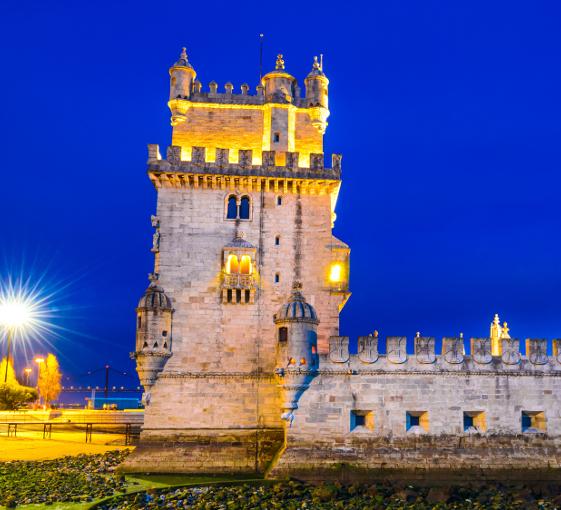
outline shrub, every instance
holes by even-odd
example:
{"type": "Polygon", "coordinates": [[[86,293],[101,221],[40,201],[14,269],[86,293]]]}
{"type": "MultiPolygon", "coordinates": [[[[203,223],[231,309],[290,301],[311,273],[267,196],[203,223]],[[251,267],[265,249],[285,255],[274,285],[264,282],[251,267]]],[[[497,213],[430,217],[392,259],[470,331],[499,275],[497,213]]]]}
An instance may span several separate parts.
{"type": "Polygon", "coordinates": [[[33,388],[20,385],[16,382],[11,381],[11,382],[0,384],[0,410],[16,410],[37,399],[38,397],[37,391],[33,388]]]}

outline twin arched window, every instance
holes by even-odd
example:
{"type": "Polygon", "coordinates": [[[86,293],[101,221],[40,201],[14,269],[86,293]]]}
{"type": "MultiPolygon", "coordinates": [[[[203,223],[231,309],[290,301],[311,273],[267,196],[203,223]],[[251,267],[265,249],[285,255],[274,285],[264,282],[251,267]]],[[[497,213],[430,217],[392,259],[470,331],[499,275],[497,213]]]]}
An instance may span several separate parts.
{"type": "Polygon", "coordinates": [[[226,274],[239,274],[248,275],[252,273],[252,269],[251,258],[249,255],[242,255],[240,260],[238,256],[234,254],[229,254],[226,263],[226,274]]]}
{"type": "Polygon", "coordinates": [[[250,220],[250,198],[247,196],[238,197],[235,195],[230,195],[227,200],[226,207],[226,218],[232,220],[240,219],[243,220],[250,220]]]}

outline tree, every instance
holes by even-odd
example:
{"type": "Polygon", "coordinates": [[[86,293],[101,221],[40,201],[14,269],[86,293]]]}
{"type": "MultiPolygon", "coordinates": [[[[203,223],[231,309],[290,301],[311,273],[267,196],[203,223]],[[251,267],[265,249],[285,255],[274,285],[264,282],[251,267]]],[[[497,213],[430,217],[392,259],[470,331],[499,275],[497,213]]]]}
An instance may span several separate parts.
{"type": "Polygon", "coordinates": [[[7,380],[5,382],[6,374],[6,368],[7,358],[3,358],[0,363],[0,384],[4,384],[4,382],[10,384],[17,383],[15,372],[13,365],[13,358],[11,358],[8,364],[7,380]]]}
{"type": "Polygon", "coordinates": [[[49,353],[44,362],[39,365],[38,387],[39,393],[46,405],[48,405],[52,402],[57,399],[61,391],[61,382],[62,376],[59,369],[59,364],[55,354],[49,353]]]}

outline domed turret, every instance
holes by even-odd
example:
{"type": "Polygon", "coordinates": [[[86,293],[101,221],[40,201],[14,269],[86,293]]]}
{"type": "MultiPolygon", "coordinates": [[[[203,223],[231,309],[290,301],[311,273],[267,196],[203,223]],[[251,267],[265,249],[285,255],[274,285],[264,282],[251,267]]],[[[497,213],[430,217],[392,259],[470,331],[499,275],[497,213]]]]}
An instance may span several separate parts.
{"type": "Polygon", "coordinates": [[[294,418],[293,411],[298,408],[297,403],[301,395],[308,387],[310,382],[315,375],[318,367],[317,342],[317,326],[319,322],[315,309],[305,299],[301,292],[301,283],[295,283],[290,297],[286,303],[282,305],[273,320],[277,326],[278,343],[277,348],[277,372],[282,379],[281,388],[283,393],[282,418],[291,423],[294,418]]]}
{"type": "Polygon", "coordinates": [[[173,126],[185,121],[185,108],[179,104],[179,100],[185,100],[190,98],[193,86],[196,76],[196,72],[189,62],[185,47],[184,47],[177,62],[169,69],[170,79],[170,89],[169,106],[172,113],[172,117],[171,122],[173,126]]]}
{"type": "Polygon", "coordinates": [[[315,56],[311,71],[305,79],[306,91],[306,106],[320,106],[328,109],[328,87],[329,81],[323,72],[322,67],[317,56],[315,56]]]}
{"type": "Polygon", "coordinates": [[[171,345],[172,339],[171,334],[173,309],[171,300],[165,293],[162,287],[158,286],[158,275],[150,275],[151,283],[140,300],[136,310],[137,318],[136,351],[130,355],[137,363],[137,371],[146,396],[155,382],[158,374],[163,368],[167,360],[171,355],[171,345]]]}
{"type": "Polygon", "coordinates": [[[279,53],[276,63],[275,70],[268,73],[262,78],[262,84],[264,88],[266,100],[270,102],[292,103],[295,96],[295,91],[297,84],[296,79],[291,75],[285,71],[285,65],[283,55],[279,53]]]}
{"type": "Polygon", "coordinates": [[[323,72],[323,68],[322,61],[318,61],[317,55],[315,56],[311,72],[308,75],[305,80],[306,92],[306,106],[311,108],[311,117],[312,123],[321,133],[325,132],[327,125],[327,118],[329,117],[328,102],[328,87],[329,81],[323,72]]]}

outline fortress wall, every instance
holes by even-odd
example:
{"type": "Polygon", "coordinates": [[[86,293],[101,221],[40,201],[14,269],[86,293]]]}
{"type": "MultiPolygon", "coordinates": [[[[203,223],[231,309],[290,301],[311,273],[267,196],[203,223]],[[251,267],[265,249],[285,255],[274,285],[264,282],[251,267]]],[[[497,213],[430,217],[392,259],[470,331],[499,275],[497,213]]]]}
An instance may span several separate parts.
{"type": "Polygon", "coordinates": [[[561,371],[544,375],[528,375],[519,370],[510,373],[484,372],[399,371],[381,368],[381,373],[323,373],[316,378],[301,398],[290,433],[291,438],[313,439],[318,437],[335,439],[348,438],[356,436],[366,439],[377,436],[404,437],[408,435],[406,428],[406,411],[428,412],[428,435],[456,434],[464,435],[463,413],[477,411],[485,413],[486,434],[521,434],[521,411],[544,412],[547,435],[561,436],[561,371]],[[373,413],[373,430],[362,427],[351,430],[351,413],[354,409],[373,413]]]}
{"type": "MultiPolygon", "coordinates": [[[[406,354],[398,364],[391,354],[377,356],[373,362],[362,362],[358,355],[344,356],[345,362],[341,362],[340,351],[321,357],[319,373],[300,398],[293,422],[287,430],[287,448],[269,475],[317,479],[367,479],[392,477],[412,479],[464,481],[487,478],[561,480],[561,378],[561,364],[556,357],[535,358],[535,345],[544,341],[529,341],[528,357],[521,356],[516,364],[505,363],[501,356],[481,358],[479,353],[464,357],[460,363],[450,363],[444,355],[434,357],[430,364],[424,356],[406,354]],[[523,412],[539,418],[530,428],[524,428],[523,412]],[[408,429],[408,413],[420,416],[419,426],[408,429]],[[465,413],[474,416],[477,429],[466,430],[465,413]],[[356,414],[367,416],[359,426],[356,421],[356,414]]],[[[388,353],[393,342],[389,339],[388,353]]]]}

